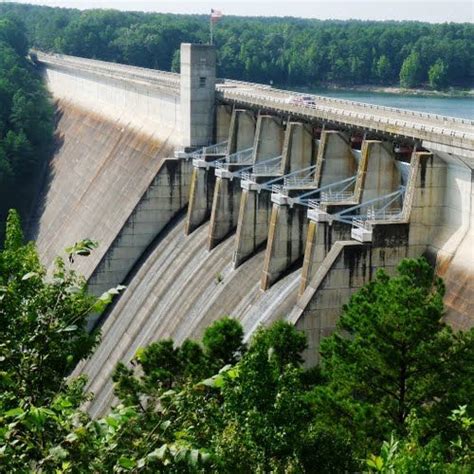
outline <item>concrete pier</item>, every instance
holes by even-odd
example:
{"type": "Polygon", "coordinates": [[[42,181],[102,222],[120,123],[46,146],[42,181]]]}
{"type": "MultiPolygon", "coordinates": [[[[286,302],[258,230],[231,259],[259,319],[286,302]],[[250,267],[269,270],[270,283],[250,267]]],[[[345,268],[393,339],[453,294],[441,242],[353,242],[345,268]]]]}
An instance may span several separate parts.
{"type": "Polygon", "coordinates": [[[308,125],[301,122],[290,121],[287,125],[286,130],[282,155],[283,163],[283,174],[287,174],[300,169],[306,168],[314,164],[316,157],[315,142],[313,139],[312,128],[308,125]]]}
{"type": "Polygon", "coordinates": [[[211,250],[235,230],[237,223],[239,212],[241,193],[240,180],[221,177],[217,176],[214,191],[209,231],[208,249],[211,250]]]}
{"type": "MultiPolygon", "coordinates": [[[[293,264],[303,257],[307,240],[306,231],[307,223],[300,225],[299,216],[306,213],[306,208],[296,204],[293,208],[282,202],[275,202],[273,206],[271,222],[275,229],[269,231],[269,239],[262,279],[262,289],[266,289],[293,264]],[[300,234],[292,233],[292,242],[286,246],[272,242],[271,239],[278,239],[287,234],[287,225],[294,229],[300,228],[300,234]],[[295,224],[291,221],[293,213],[297,215],[295,224]]],[[[312,183],[302,183],[299,191],[297,182],[287,193],[291,197],[330,184],[352,177],[357,167],[357,163],[352,153],[348,138],[339,132],[335,131],[323,131],[317,151],[317,157],[316,168],[313,174],[312,183]]],[[[312,137],[308,130],[302,127],[292,126],[292,135],[302,140],[312,137]]],[[[300,156],[300,147],[297,141],[289,139],[291,147],[300,156]]],[[[309,238],[314,238],[315,232],[314,225],[310,230],[309,238]]],[[[311,145],[311,157],[316,149],[311,145]]],[[[312,245],[310,243],[307,251],[311,251],[312,245]]],[[[308,256],[306,260],[308,264],[310,260],[308,256]]],[[[307,267],[305,272],[311,271],[307,267]]],[[[310,158],[306,154],[306,159],[310,158]]]]}
{"type": "Polygon", "coordinates": [[[187,217],[185,225],[185,232],[187,236],[210,218],[211,212],[216,179],[213,167],[209,168],[202,166],[194,166],[192,173],[189,197],[189,203],[187,213],[187,217]]]}
{"type": "Polygon", "coordinates": [[[266,290],[276,281],[294,264],[302,258],[304,250],[304,244],[307,226],[306,208],[300,206],[296,206],[292,209],[287,205],[274,204],[272,210],[271,218],[269,226],[269,231],[261,282],[261,289],[266,290]]]}
{"type": "Polygon", "coordinates": [[[230,126],[228,154],[236,153],[253,147],[253,153],[249,163],[229,163],[224,170],[216,170],[216,180],[209,232],[209,250],[214,247],[236,229],[241,207],[241,194],[240,179],[231,175],[231,173],[249,165],[276,156],[281,153],[281,145],[283,138],[282,120],[266,115],[259,115],[256,122],[254,116],[245,110],[236,109],[233,114],[230,126]]]}
{"type": "Polygon", "coordinates": [[[234,268],[236,268],[242,263],[261,249],[267,240],[272,206],[271,199],[271,194],[267,191],[258,192],[256,189],[242,189],[237,229],[235,249],[233,258],[234,268]]]}

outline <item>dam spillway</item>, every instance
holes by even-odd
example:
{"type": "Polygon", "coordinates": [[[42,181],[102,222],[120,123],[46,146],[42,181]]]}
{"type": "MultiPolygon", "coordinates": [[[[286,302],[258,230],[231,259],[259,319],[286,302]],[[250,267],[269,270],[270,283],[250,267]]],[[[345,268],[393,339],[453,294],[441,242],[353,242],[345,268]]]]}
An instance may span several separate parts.
{"type": "Polygon", "coordinates": [[[184,236],[184,216],[180,216],[157,242],[111,311],[102,327],[103,334],[107,335],[92,358],[78,368],[77,373],[85,373],[91,376],[90,390],[97,396],[89,409],[93,415],[101,414],[112,402],[111,372],[118,361],[131,359],[139,348],[155,340],[171,337],[179,344],[187,338],[199,338],[207,326],[225,314],[240,320],[248,334],[261,324],[265,325],[286,315],[295,304],[297,295],[298,271],[288,276],[268,292],[259,291],[259,273],[263,260],[263,252],[258,253],[235,271],[232,265],[232,250],[235,238],[230,238],[211,252],[206,249],[208,225],[203,226],[189,236],[184,236]]]}
{"type": "Polygon", "coordinates": [[[95,415],[103,414],[114,400],[110,376],[117,361],[129,362],[139,347],[159,338],[172,337],[179,343],[188,338],[198,338],[209,324],[225,314],[241,320],[248,338],[258,326],[284,318],[306,333],[309,343],[307,364],[316,363],[320,339],[333,331],[343,305],[352,293],[369,281],[379,267],[392,273],[402,257],[428,256],[446,281],[447,318],[456,329],[474,325],[474,230],[474,185],[474,126],[472,122],[321,98],[316,106],[294,103],[292,94],[249,83],[216,80],[213,48],[202,45],[183,45],[181,75],[60,56],[38,55],[48,87],[57,103],[57,150],[51,162],[29,235],[36,240],[41,259],[48,268],[64,248],[83,238],[92,238],[101,244],[91,257],[76,260],[74,268],[87,277],[90,290],[97,295],[111,287],[126,282],[127,288],[103,318],[90,324],[102,324],[102,341],[93,356],[76,368],[75,374],[86,374],[95,397],[88,409],[95,415]]]}

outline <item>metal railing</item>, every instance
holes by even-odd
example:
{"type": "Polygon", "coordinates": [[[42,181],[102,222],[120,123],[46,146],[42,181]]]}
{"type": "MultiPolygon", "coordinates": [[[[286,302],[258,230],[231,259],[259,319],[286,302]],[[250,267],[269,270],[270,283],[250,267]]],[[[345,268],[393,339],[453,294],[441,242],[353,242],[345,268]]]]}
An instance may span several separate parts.
{"type": "MultiPolygon", "coordinates": [[[[268,159],[262,162],[254,164],[243,169],[238,172],[242,179],[249,181],[254,181],[257,176],[269,176],[278,175],[281,165],[282,155],[276,157],[268,159]]],[[[273,179],[260,184],[260,186],[265,189],[270,189],[271,183],[275,181],[273,179]]]]}
{"type": "Polygon", "coordinates": [[[292,177],[284,178],[284,186],[289,188],[290,187],[300,187],[307,186],[313,184],[315,184],[314,179],[314,177],[300,177],[302,178],[295,176],[292,177]]]}
{"type": "MultiPolygon", "coordinates": [[[[462,125],[474,126],[474,120],[423,112],[380,105],[342,99],[333,97],[323,96],[274,88],[270,89],[266,86],[258,84],[253,84],[253,90],[265,90],[266,94],[274,97],[289,103],[289,99],[293,97],[306,97],[310,94],[315,102],[341,106],[353,109],[357,108],[374,111],[379,111],[385,114],[393,114],[402,117],[415,117],[425,119],[432,121],[462,125]]],[[[307,107],[311,108],[313,104],[303,101],[298,104],[301,107],[307,107]]],[[[244,83],[249,87],[253,83],[244,83]]]]}
{"type": "Polygon", "coordinates": [[[253,167],[252,172],[253,175],[271,175],[277,173],[281,170],[281,166],[282,156],[280,156],[264,161],[260,163],[256,163],[253,167]]]}
{"type": "Polygon", "coordinates": [[[364,203],[356,205],[332,215],[332,219],[355,225],[360,225],[361,222],[379,220],[398,221],[403,219],[403,204],[406,188],[402,185],[397,191],[372,199],[364,203]]]}
{"type": "Polygon", "coordinates": [[[230,164],[239,165],[243,165],[251,163],[253,156],[253,147],[251,148],[245,149],[224,157],[224,158],[217,160],[213,162],[217,168],[222,169],[227,168],[230,164]]]}
{"type": "Polygon", "coordinates": [[[321,195],[321,202],[335,202],[346,201],[351,199],[354,197],[354,193],[351,191],[345,191],[335,192],[331,190],[327,191],[329,192],[322,192],[321,195]]]}
{"type": "Polygon", "coordinates": [[[55,64],[59,66],[68,66],[91,72],[100,73],[106,73],[112,76],[123,78],[125,77],[134,80],[142,81],[144,80],[163,85],[177,90],[180,86],[180,74],[164,71],[128,65],[97,60],[52,53],[45,53],[35,50],[31,50],[37,57],[39,62],[47,64],[55,64]]]}
{"type": "MultiPolygon", "coordinates": [[[[297,197],[295,200],[297,203],[308,206],[308,201],[321,201],[321,197],[324,192],[334,195],[337,193],[342,193],[346,192],[350,187],[354,185],[357,175],[332,183],[326,185],[321,187],[315,188],[297,197]],[[317,195],[317,198],[313,197],[317,195]]],[[[352,197],[354,193],[350,192],[350,197],[352,197]]]]}
{"type": "MultiPolygon", "coordinates": [[[[387,129],[392,133],[394,126],[398,134],[414,138],[429,139],[431,134],[437,135],[450,145],[453,138],[457,139],[465,146],[465,140],[470,140],[474,149],[474,122],[449,117],[421,116],[427,118],[429,123],[425,123],[404,120],[409,117],[418,117],[415,113],[408,111],[401,113],[398,109],[394,109],[400,118],[394,118],[386,115],[386,109],[373,107],[368,104],[363,104],[358,109],[358,103],[351,103],[350,101],[340,102],[344,107],[331,107],[327,100],[320,100],[316,97],[316,104],[290,104],[284,96],[275,96],[266,91],[254,89],[253,91],[224,90],[219,92],[225,100],[231,100],[245,104],[262,106],[280,111],[291,112],[310,117],[360,125],[378,130],[387,129]],[[446,128],[447,123],[462,124],[467,131],[453,128],[446,128]],[[374,114],[375,109],[385,113],[379,115],[374,114]]],[[[288,90],[284,94],[288,96],[288,90]]]]}
{"type": "Polygon", "coordinates": [[[386,209],[382,211],[378,211],[372,208],[368,210],[367,215],[363,216],[356,216],[352,217],[352,226],[367,230],[372,230],[374,224],[378,221],[397,222],[403,220],[403,213],[402,208],[386,209]]]}
{"type": "Polygon", "coordinates": [[[207,146],[202,149],[202,154],[205,155],[216,155],[225,154],[227,151],[228,145],[228,141],[225,141],[220,143],[207,146]]]}

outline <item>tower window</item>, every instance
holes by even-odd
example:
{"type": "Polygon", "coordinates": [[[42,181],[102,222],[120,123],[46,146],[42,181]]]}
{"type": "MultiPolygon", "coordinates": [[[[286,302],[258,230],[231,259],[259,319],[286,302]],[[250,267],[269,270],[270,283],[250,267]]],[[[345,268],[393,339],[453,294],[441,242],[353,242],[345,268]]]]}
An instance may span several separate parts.
{"type": "Polygon", "coordinates": [[[199,80],[199,87],[202,88],[206,86],[206,77],[200,77],[199,80]]]}

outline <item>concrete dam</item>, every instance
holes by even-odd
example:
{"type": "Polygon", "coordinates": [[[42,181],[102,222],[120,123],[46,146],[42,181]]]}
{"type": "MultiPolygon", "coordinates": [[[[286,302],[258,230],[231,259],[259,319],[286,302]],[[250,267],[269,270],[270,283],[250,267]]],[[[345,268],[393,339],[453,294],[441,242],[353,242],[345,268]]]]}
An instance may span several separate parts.
{"type": "Polygon", "coordinates": [[[171,337],[179,343],[188,338],[198,338],[209,324],[226,314],[240,320],[248,337],[260,326],[283,318],[307,334],[306,363],[317,364],[319,341],[334,330],[342,305],[382,267],[391,273],[402,258],[426,255],[446,282],[446,318],[456,330],[474,325],[474,125],[471,121],[321,97],[308,100],[301,95],[253,83],[217,79],[215,51],[213,46],[182,44],[180,74],[37,52],[38,63],[56,105],[56,151],[50,162],[29,232],[45,265],[51,269],[55,256],[64,254],[64,248],[83,238],[91,238],[101,245],[90,257],[77,259],[73,267],[87,278],[90,291],[97,295],[120,283],[128,286],[105,315],[90,321],[91,327],[102,326],[102,340],[92,357],[75,369],[89,377],[88,389],[96,395],[89,407],[92,416],[103,414],[114,401],[111,374],[118,361],[130,362],[138,348],[160,338],[171,337]]]}

